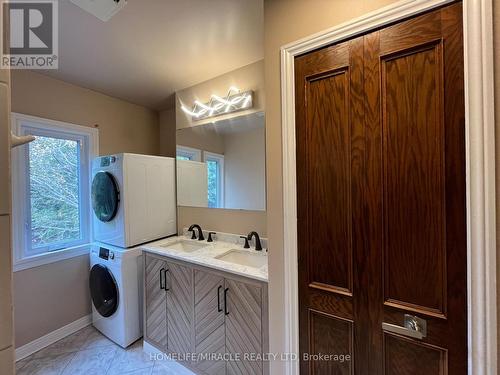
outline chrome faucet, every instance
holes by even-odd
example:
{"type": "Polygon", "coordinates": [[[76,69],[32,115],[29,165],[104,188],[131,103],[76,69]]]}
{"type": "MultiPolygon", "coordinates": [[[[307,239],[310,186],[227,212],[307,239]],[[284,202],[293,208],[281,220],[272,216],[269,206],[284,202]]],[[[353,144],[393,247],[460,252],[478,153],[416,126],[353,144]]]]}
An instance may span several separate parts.
{"type": "Polygon", "coordinates": [[[203,233],[201,226],[197,224],[193,224],[189,227],[188,231],[192,231],[192,235],[191,239],[196,239],[195,233],[195,229],[199,230],[198,231],[198,239],[199,241],[203,241],[205,239],[203,233]]]}
{"type": "Polygon", "coordinates": [[[259,235],[257,232],[253,231],[248,234],[247,238],[249,241],[252,240],[252,237],[255,237],[255,250],[260,251],[262,250],[262,247],[259,235]]]}

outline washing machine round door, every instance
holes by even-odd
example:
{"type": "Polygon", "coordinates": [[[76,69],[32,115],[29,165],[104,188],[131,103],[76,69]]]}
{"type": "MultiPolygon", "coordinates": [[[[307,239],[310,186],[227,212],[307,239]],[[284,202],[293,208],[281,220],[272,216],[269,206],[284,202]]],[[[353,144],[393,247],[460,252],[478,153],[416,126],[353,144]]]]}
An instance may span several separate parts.
{"type": "Polygon", "coordinates": [[[109,222],[114,218],[118,210],[120,198],[118,186],[112,174],[108,172],[100,171],[94,177],[92,183],[91,194],[92,206],[95,214],[98,219],[103,222],[109,222]]]}
{"type": "Polygon", "coordinates": [[[92,302],[97,311],[104,317],[109,317],[114,314],[118,307],[118,298],[119,296],[117,284],[113,276],[108,268],[100,264],[96,264],[91,268],[89,283],[92,302]]]}

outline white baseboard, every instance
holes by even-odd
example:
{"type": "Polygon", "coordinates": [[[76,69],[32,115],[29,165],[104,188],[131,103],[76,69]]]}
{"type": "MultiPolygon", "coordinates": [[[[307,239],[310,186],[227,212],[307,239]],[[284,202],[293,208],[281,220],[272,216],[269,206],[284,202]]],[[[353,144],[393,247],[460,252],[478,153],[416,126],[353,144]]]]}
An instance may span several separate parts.
{"type": "Polygon", "coordinates": [[[24,345],[20,347],[15,349],[15,357],[16,361],[23,359],[36,352],[66,337],[91,324],[92,322],[92,314],[89,314],[69,324],[47,334],[24,345]]]}

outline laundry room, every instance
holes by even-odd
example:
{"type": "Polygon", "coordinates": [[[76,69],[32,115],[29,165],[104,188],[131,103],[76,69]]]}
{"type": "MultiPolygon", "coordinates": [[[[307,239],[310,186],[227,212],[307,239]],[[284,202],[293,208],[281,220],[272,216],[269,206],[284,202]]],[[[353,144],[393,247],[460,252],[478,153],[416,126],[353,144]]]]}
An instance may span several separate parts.
{"type": "MultiPolygon", "coordinates": [[[[236,1],[222,10],[223,1],[209,5],[202,1],[165,3],[152,0],[147,8],[135,1],[124,2],[111,14],[87,1],[59,1],[58,36],[59,60],[57,69],[11,69],[11,131],[21,144],[12,152],[13,294],[16,369],[21,374],[74,373],[78,367],[95,374],[112,374],[135,370],[172,372],[172,364],[151,360],[149,354],[159,350],[167,353],[197,350],[195,342],[161,342],[161,325],[150,329],[150,324],[159,324],[156,311],[149,312],[151,301],[163,289],[148,290],[150,278],[159,278],[154,285],[173,283],[175,264],[169,264],[169,275],[150,261],[179,260],[176,255],[199,253],[197,263],[204,270],[246,281],[262,294],[262,312],[265,304],[267,273],[265,191],[265,140],[263,40],[263,2],[236,1]],[[214,259],[231,252],[233,248],[258,260],[247,274],[241,271],[247,260],[238,251],[224,260],[214,259]],[[213,106],[218,113],[203,113],[204,106],[213,106]],[[187,13],[182,29],[175,18],[187,13]],[[186,233],[192,224],[201,229],[186,233]],[[200,251],[209,246],[209,258],[200,251]],[[239,238],[254,232],[252,239],[239,238]],[[198,7],[200,14],[190,12],[198,7]]],[[[196,283],[191,260],[180,257],[179,272],[193,272],[184,282],[196,283]]],[[[192,326],[179,326],[177,334],[187,336],[197,328],[189,315],[192,326]]],[[[257,350],[264,350],[267,339],[262,333],[257,350]]],[[[201,366],[186,366],[201,374],[201,366]]],[[[258,315],[264,328],[267,316],[258,315]]],[[[206,342],[218,340],[208,337],[206,342]]]]}

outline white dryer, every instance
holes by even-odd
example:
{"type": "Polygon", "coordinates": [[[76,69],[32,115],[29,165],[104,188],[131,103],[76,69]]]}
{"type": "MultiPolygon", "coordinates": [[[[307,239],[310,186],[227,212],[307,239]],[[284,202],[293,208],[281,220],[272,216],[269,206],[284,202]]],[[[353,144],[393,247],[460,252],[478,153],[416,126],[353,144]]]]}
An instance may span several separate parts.
{"type": "Polygon", "coordinates": [[[143,302],[142,259],[142,251],[138,248],[125,249],[100,243],[94,243],[91,250],[90,261],[91,267],[89,281],[90,292],[92,301],[92,317],[93,325],[103,334],[119,345],[125,348],[142,337],[142,310],[143,302]]]}
{"type": "Polygon", "coordinates": [[[132,154],[124,154],[97,157],[93,162],[91,196],[94,213],[93,218],[93,224],[94,240],[117,246],[126,248],[176,234],[175,159],[171,158],[132,154]]]}

